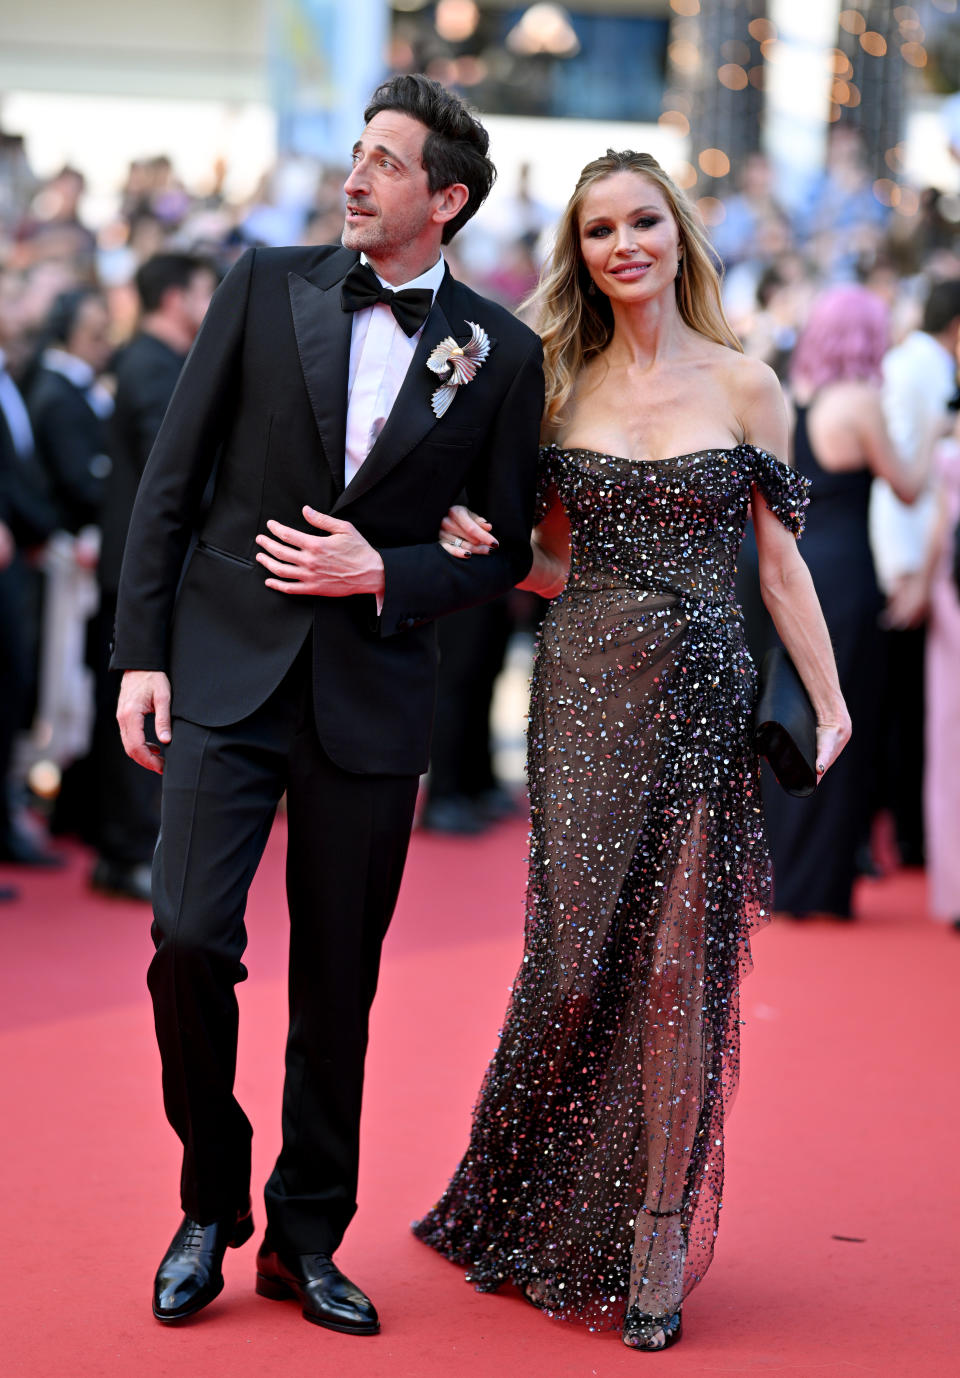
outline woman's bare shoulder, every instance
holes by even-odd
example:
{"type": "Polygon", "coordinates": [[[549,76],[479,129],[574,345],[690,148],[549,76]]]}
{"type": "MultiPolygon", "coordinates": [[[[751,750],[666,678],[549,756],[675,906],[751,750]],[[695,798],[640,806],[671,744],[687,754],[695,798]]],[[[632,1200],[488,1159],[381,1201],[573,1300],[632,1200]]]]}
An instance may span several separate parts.
{"type": "Polygon", "coordinates": [[[777,402],[782,398],[781,384],[774,370],[766,363],[758,358],[737,352],[727,347],[717,346],[719,352],[716,363],[717,372],[722,378],[733,400],[742,407],[749,407],[758,404],[777,402]]]}

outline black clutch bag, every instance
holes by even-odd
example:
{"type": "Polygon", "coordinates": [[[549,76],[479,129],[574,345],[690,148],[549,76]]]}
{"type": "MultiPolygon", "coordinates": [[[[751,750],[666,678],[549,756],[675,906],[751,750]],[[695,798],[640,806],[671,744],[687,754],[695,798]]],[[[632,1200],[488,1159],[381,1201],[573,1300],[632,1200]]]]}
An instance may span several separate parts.
{"type": "Polygon", "coordinates": [[[782,647],[774,647],[766,652],[760,667],[757,704],[754,720],[755,743],[758,754],[767,759],[779,783],[788,794],[805,798],[813,793],[819,780],[816,772],[817,720],[810,698],[789,656],[782,647]]]}

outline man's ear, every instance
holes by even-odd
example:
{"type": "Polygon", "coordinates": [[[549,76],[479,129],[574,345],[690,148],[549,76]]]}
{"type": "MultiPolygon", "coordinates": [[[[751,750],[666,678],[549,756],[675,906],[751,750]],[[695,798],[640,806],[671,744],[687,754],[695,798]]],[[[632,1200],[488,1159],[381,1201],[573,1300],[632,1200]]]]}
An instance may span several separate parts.
{"type": "Polygon", "coordinates": [[[444,224],[455,218],[467,203],[469,199],[469,189],[463,183],[454,183],[437,193],[438,203],[433,214],[434,222],[444,224]]]}

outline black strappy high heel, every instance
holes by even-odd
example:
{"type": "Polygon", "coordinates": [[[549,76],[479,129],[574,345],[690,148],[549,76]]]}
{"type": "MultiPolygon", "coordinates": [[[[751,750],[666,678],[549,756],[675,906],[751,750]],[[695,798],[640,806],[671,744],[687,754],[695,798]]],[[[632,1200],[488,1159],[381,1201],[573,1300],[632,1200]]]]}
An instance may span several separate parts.
{"type": "MultiPolygon", "coordinates": [[[[680,1308],[671,1314],[656,1316],[640,1311],[637,1306],[630,1306],[627,1311],[624,1321],[622,1340],[627,1347],[646,1352],[656,1352],[670,1347],[679,1341],[682,1335],[682,1321],[680,1308]]],[[[666,1211],[658,1211],[646,1206],[640,1206],[642,1212],[656,1219],[680,1216],[682,1208],[666,1211]]]]}

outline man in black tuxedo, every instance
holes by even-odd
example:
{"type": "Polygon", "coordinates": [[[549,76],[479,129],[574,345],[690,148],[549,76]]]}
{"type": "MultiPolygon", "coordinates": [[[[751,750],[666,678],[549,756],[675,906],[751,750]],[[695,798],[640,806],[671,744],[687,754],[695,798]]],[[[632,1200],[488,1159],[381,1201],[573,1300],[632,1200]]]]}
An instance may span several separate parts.
{"type": "Polygon", "coordinates": [[[266,1188],[267,1233],[257,1259],[257,1292],[272,1298],[298,1298],[307,1319],[352,1334],[380,1329],[374,1305],[331,1261],[356,1207],[358,1130],[367,1028],[383,940],[399,889],[420,772],[427,767],[436,675],[435,617],[498,595],[529,569],[537,439],[543,394],[541,342],[525,325],[453,279],[439,250],[478,208],[493,180],[486,133],[456,97],[423,76],[395,77],[373,95],[347,181],[343,247],[248,251],[222,282],[184,370],[143,477],[128,536],[118,604],[114,665],[125,670],[118,713],[127,753],[164,774],[161,837],[154,863],[155,956],[150,971],[168,1117],[183,1142],[182,1203],[185,1216],[156,1277],[153,1313],[166,1322],[194,1313],[221,1291],[223,1251],[249,1238],[250,1125],[233,1095],[245,900],[281,794],[287,792],[290,1019],[282,1116],[283,1146],[266,1188]],[[484,560],[457,559],[437,542],[440,519],[464,490],[497,530],[500,547],[484,560]],[[486,358],[439,418],[434,409],[440,379],[426,362],[448,336],[486,358]],[[144,740],[144,717],[155,714],[157,745],[144,740]]]}

